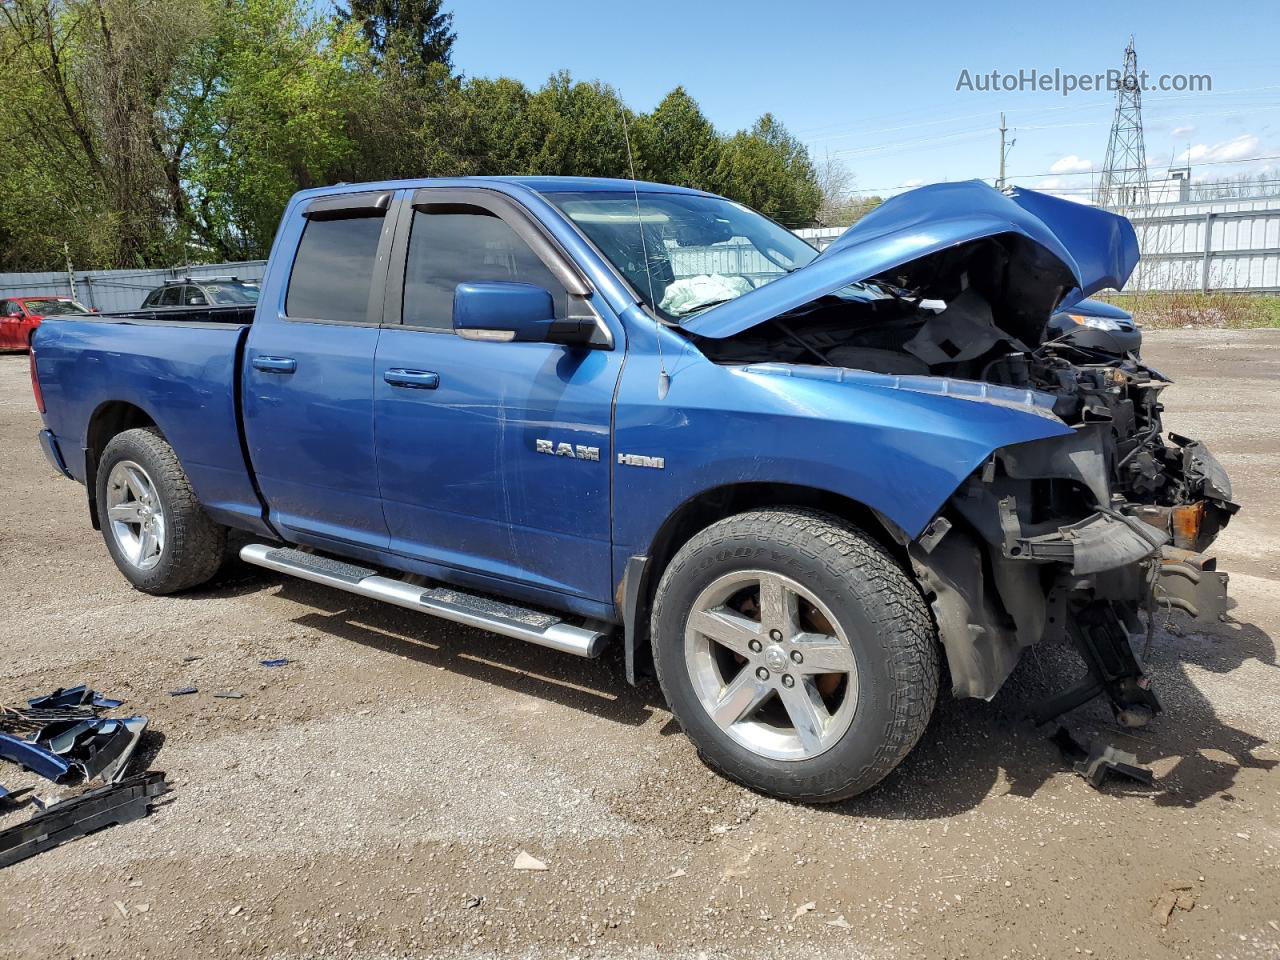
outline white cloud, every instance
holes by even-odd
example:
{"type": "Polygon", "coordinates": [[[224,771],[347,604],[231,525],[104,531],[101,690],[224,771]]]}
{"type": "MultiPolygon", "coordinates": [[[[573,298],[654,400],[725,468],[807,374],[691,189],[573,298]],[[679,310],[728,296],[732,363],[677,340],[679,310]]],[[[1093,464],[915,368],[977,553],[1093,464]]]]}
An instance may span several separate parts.
{"type": "Polygon", "coordinates": [[[1092,162],[1077,155],[1072,154],[1061,157],[1050,166],[1049,171],[1056,174],[1087,172],[1093,168],[1092,162]]]}
{"type": "Polygon", "coordinates": [[[1081,178],[1074,178],[1061,176],[1043,178],[1025,185],[1037,191],[1080,203],[1093,204],[1087,183],[1083,183],[1081,178]]]}
{"type": "Polygon", "coordinates": [[[901,188],[910,189],[918,187],[924,184],[924,180],[921,178],[912,178],[902,182],[899,186],[901,188]]]}
{"type": "Polygon", "coordinates": [[[1174,128],[1171,132],[1172,137],[1177,137],[1186,136],[1194,133],[1196,129],[1194,125],[1187,125],[1174,128]]]}
{"type": "Polygon", "coordinates": [[[1202,143],[1194,145],[1180,154],[1177,161],[1179,164],[1198,163],[1204,164],[1243,159],[1255,154],[1260,144],[1259,138],[1251,134],[1243,134],[1235,138],[1210,145],[1202,143]]]}

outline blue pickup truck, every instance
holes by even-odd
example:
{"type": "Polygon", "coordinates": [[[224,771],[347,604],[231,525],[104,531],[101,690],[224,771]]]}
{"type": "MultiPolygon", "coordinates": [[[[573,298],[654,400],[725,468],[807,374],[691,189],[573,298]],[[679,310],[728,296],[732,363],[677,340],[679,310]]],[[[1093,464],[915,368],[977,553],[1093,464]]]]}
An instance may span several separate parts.
{"type": "Polygon", "coordinates": [[[739,204],[700,191],[632,181],[508,177],[344,185],[298,193],[285,210],[252,319],[206,307],[189,320],[140,314],[51,318],[36,334],[31,369],[49,462],[87,488],[89,516],[119,569],[137,589],[161,595],[196,587],[219,571],[231,528],[250,536],[238,555],[251,564],[588,658],[616,641],[629,681],[655,676],[674,714],[705,761],[731,778],[780,797],[827,802],[866,791],[898,765],[926,729],[944,672],[955,696],[992,698],[1028,646],[1074,643],[1090,668],[1086,678],[1031,710],[1041,721],[1103,693],[1124,723],[1144,723],[1160,706],[1132,644],[1157,601],[1206,617],[1221,612],[1226,581],[1203,551],[1236,509],[1226,475],[1201,442],[1162,433],[1159,374],[1130,357],[1043,338],[1047,317],[1103,287],[1121,287],[1138,258],[1133,229],[1122,218],[1029,191],[998,192],[976,182],[927,187],[888,201],[820,254],[784,228],[739,204]]]}

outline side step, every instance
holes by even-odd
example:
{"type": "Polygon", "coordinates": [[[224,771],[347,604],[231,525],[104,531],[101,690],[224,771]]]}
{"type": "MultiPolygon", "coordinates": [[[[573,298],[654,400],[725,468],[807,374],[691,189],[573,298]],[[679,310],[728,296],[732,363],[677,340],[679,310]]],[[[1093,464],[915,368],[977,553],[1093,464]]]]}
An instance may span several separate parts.
{"type": "Polygon", "coordinates": [[[380,575],[374,570],[338,560],[293,549],[252,543],[240,549],[240,558],[249,563],[356,594],[590,659],[600,655],[608,638],[607,633],[567,623],[553,614],[443,587],[422,587],[380,575]]]}

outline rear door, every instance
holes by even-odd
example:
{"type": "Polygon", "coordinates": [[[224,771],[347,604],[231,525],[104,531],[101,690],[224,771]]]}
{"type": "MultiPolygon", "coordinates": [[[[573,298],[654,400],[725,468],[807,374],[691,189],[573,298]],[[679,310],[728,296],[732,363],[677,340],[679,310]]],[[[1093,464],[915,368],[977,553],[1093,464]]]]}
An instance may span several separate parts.
{"type": "Polygon", "coordinates": [[[373,390],[379,477],[393,550],[421,560],[529,587],[604,602],[610,598],[610,435],[612,399],[623,351],[523,342],[466,340],[452,331],[452,301],[457,283],[500,280],[535,284],[552,292],[557,317],[592,310],[583,295],[587,284],[530,217],[510,199],[488,190],[431,188],[417,191],[402,215],[388,286],[386,320],[377,352],[373,390]]]}
{"type": "Polygon", "coordinates": [[[244,423],[253,466],[274,523],[284,533],[301,542],[324,546],[326,541],[384,548],[388,538],[379,495],[374,443],[372,382],[390,236],[388,213],[393,196],[392,192],[342,194],[312,201],[305,210],[299,238],[297,223],[285,227],[295,232],[278,244],[277,254],[292,260],[278,266],[288,281],[273,292],[273,314],[260,309],[249,334],[244,370],[244,423]]]}

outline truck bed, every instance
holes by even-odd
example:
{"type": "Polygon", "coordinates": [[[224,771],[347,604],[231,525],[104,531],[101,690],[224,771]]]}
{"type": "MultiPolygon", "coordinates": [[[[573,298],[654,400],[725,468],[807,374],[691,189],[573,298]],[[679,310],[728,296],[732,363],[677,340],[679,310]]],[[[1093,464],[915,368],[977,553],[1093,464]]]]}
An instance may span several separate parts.
{"type": "Polygon", "coordinates": [[[83,483],[90,468],[86,463],[86,449],[93,447],[98,426],[153,418],[180,458],[198,496],[212,517],[222,522],[261,517],[261,505],[252,483],[239,425],[240,369],[248,321],[232,322],[226,308],[183,311],[190,314],[217,313],[218,319],[159,319],[142,310],[137,315],[111,314],[50,318],[37,331],[34,342],[47,409],[48,425],[71,475],[83,483]]]}

